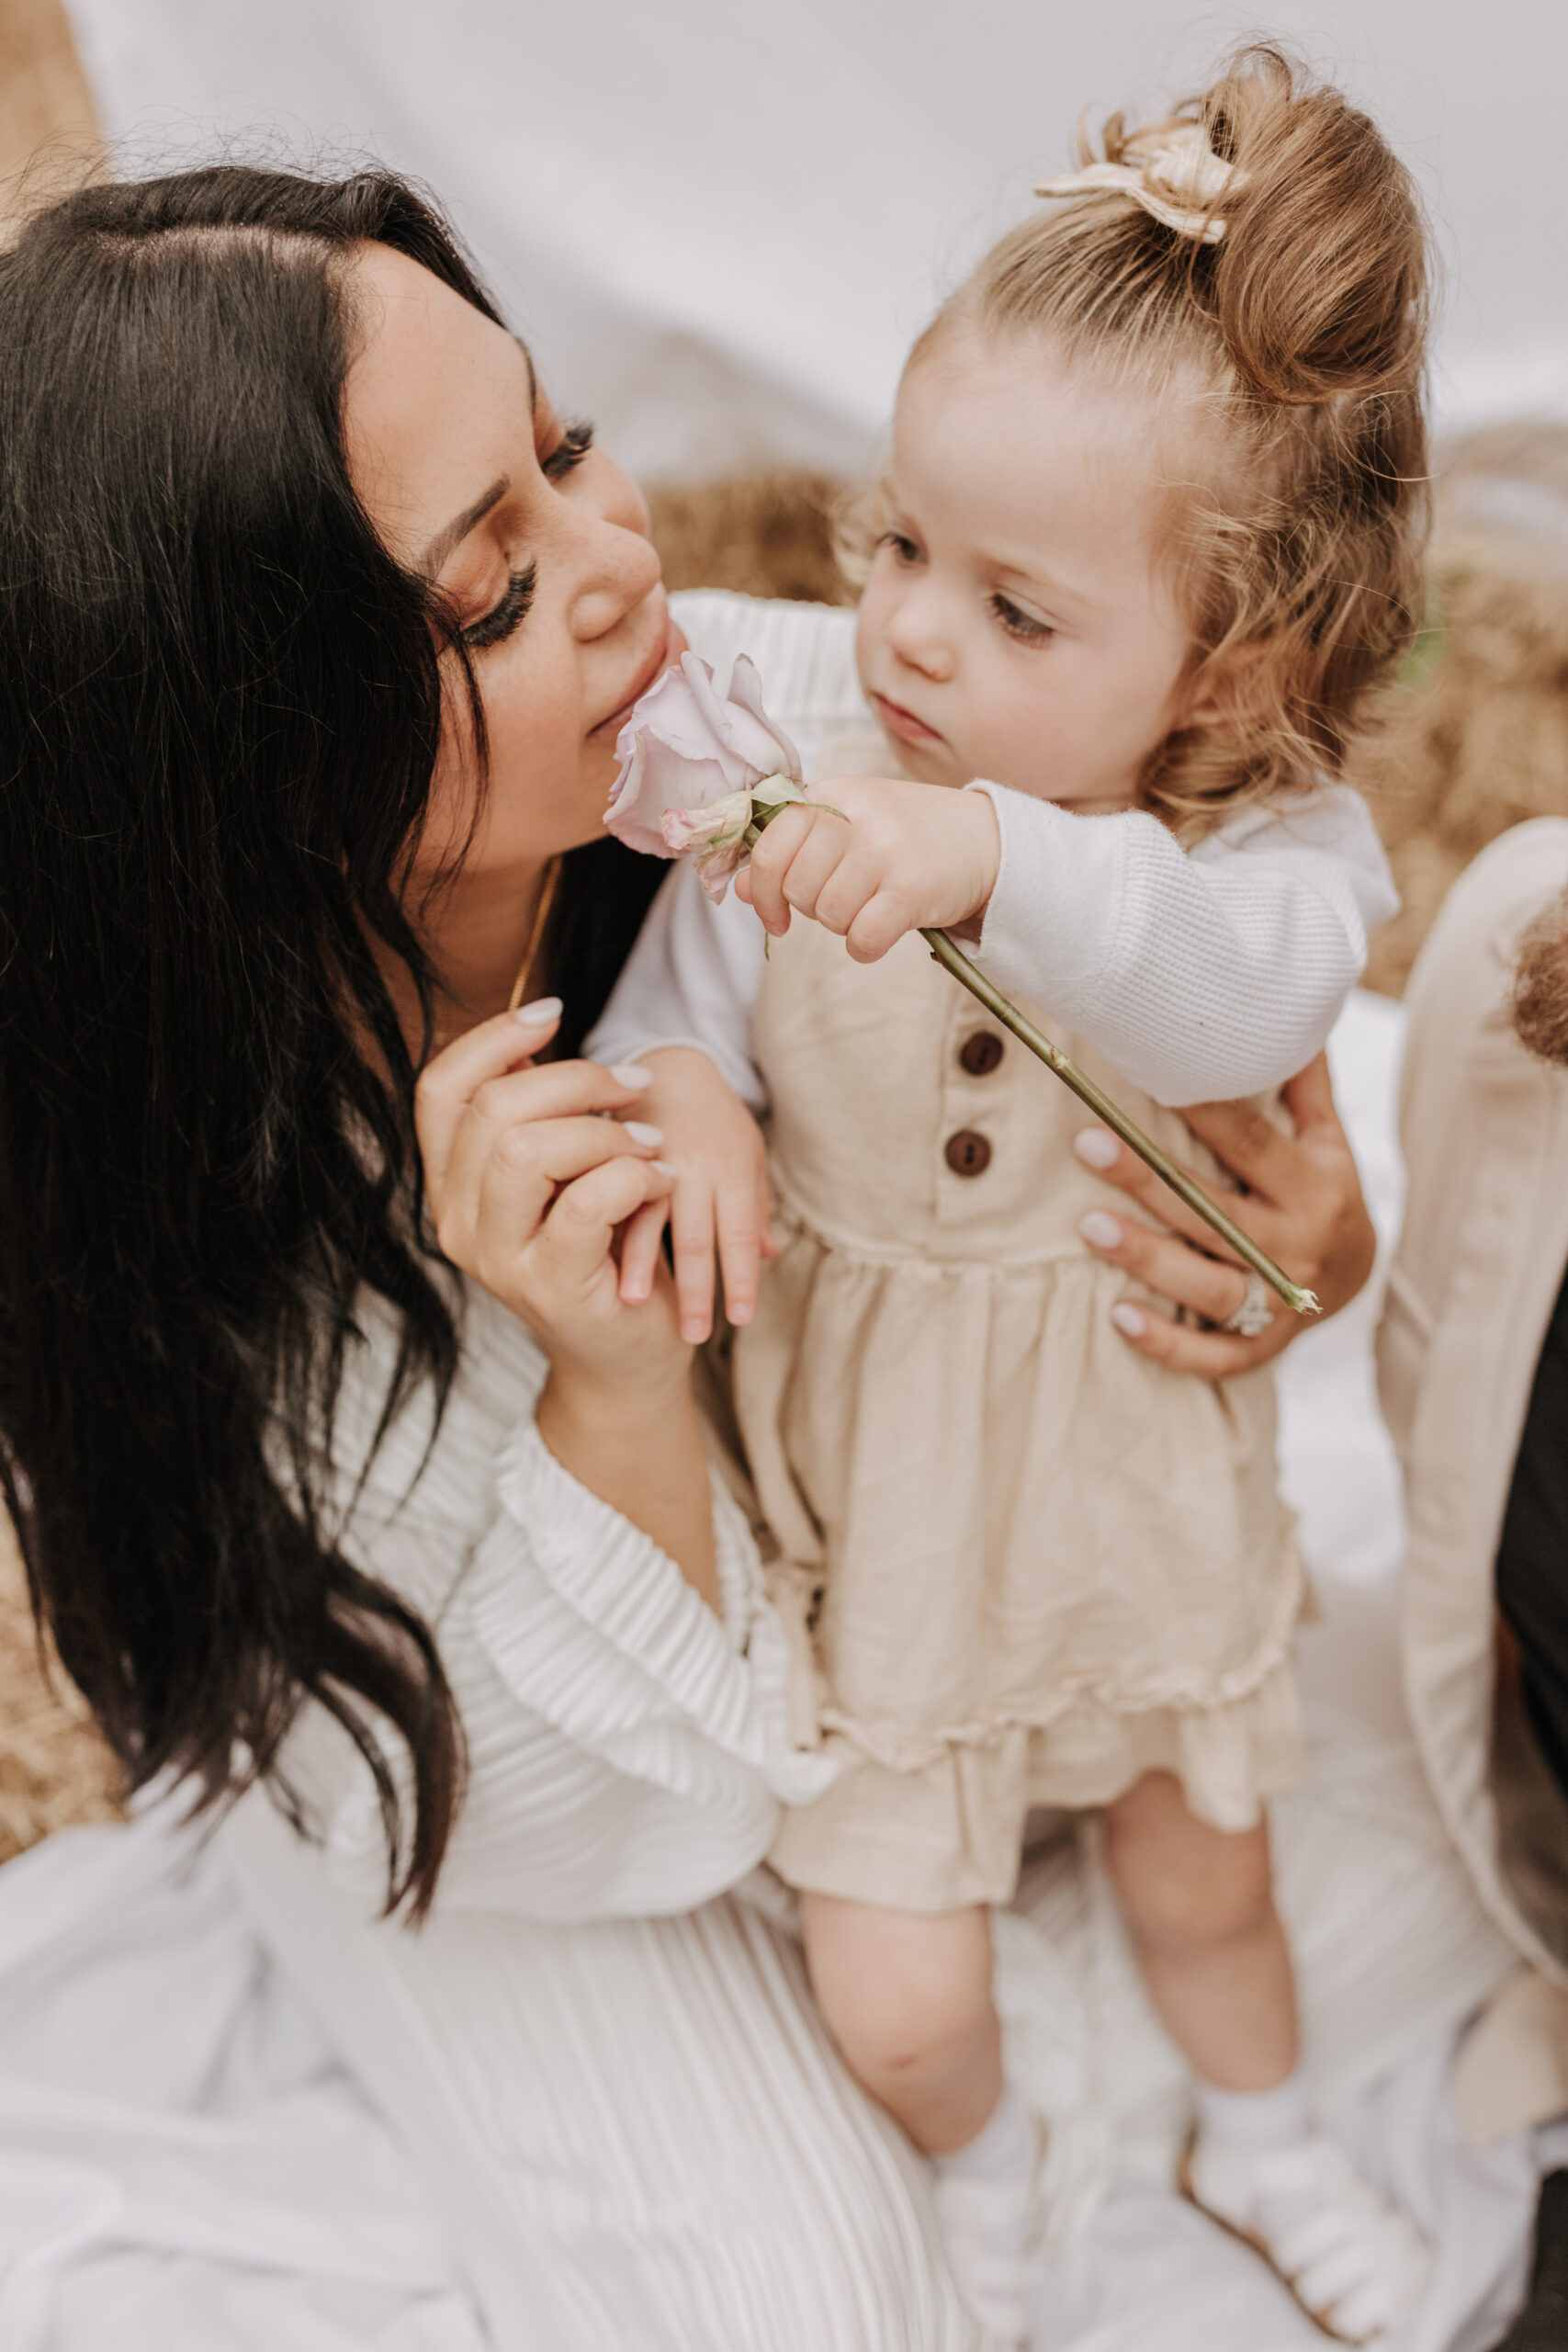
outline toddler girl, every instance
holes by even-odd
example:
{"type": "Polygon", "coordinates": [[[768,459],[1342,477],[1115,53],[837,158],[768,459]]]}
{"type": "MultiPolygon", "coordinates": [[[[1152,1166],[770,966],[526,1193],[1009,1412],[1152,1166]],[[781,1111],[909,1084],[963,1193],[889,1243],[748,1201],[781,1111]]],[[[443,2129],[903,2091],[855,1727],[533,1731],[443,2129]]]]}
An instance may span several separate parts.
{"type": "MultiPolygon", "coordinates": [[[[1107,1859],[1153,2002],[1198,2078],[1190,2193],[1266,2254],[1331,2330],[1363,2342],[1407,2316],[1426,2272],[1421,2242],[1307,2120],[1299,2080],[1292,1964],[1272,1898],[1263,1801],[1303,1767],[1292,1646],[1303,1578],[1275,1481],[1273,1391],[1267,1370],[1213,1385],[1169,1376],[1116,1336],[1125,1284],[1080,1246],[1098,1201],[1075,1098],[984,1018],[911,933],[945,923],[1166,1148],[1213,1171],[1173,1105],[1275,1089],[1320,1047],[1394,894],[1363,805],[1337,777],[1359,707],[1411,634],[1422,481],[1422,227],[1407,179],[1370,121],[1268,49],[1245,53],[1201,100],[1135,135],[1111,122],[1105,151],[988,254],[918,342],[903,379],[849,683],[840,618],[698,597],[684,614],[704,652],[751,650],[773,715],[815,711],[817,798],[771,826],[740,888],[755,910],[710,905],[684,869],[664,891],[592,1050],[655,1069],[648,1112],[699,1204],[733,1148],[716,1064],[768,1118],[778,1255],[733,1349],[735,1407],[778,1557],[773,1587],[811,1661],[813,1731],[844,1758],[829,1793],[785,1818],[772,1860],[800,1894],[812,1984],[847,2063],[928,2154],[960,2280],[999,2335],[1018,2339],[1034,2124],[1002,2075],[987,1907],[1011,1896],[1030,1808],[1104,1809],[1107,1859]],[[822,743],[833,711],[859,717],[862,741],[822,743]]],[[[624,1283],[646,1279],[647,1235],[627,1242],[624,1283]]],[[[1250,1281],[1239,1324],[1266,1311],[1250,1281]]]]}

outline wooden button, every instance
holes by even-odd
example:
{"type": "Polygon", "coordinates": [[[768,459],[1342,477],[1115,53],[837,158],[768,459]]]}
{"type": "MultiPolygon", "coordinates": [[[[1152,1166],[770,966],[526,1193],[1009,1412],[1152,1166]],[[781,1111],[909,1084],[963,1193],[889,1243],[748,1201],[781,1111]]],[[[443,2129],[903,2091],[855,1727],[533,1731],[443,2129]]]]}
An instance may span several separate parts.
{"type": "Polygon", "coordinates": [[[1003,1042],[996,1034],[983,1029],[979,1029],[971,1033],[964,1040],[959,1055],[961,1066],[966,1073],[976,1078],[987,1075],[996,1069],[1003,1058],[1003,1042]]]}
{"type": "Polygon", "coordinates": [[[985,1136],[974,1130],[961,1130],[947,1140],[944,1156],[949,1168],[956,1174],[965,1177],[977,1177],[988,1167],[992,1155],[992,1146],[985,1136]]]}

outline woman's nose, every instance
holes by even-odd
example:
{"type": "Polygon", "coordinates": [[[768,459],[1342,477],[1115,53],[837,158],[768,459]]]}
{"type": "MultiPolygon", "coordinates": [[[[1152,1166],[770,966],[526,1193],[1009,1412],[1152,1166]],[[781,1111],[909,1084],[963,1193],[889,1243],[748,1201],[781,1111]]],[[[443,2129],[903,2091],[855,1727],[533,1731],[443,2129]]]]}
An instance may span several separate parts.
{"type": "Polygon", "coordinates": [[[650,542],[639,531],[594,516],[583,551],[583,567],[571,605],[572,632],[584,643],[609,633],[653,591],[660,577],[660,560],[650,542]]]}

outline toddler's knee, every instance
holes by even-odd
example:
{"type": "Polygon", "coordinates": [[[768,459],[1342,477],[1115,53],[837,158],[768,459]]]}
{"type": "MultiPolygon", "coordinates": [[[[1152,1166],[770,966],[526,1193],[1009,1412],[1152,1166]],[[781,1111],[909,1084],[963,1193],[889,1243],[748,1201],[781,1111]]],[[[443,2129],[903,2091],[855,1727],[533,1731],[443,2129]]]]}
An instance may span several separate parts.
{"type": "Polygon", "coordinates": [[[1173,1856],[1151,1840],[1136,1837],[1121,1841],[1111,1837],[1107,1845],[1108,1866],[1127,1923],[1136,1941],[1155,1948],[1183,1949],[1240,1940],[1261,1930],[1272,1915],[1271,1876],[1266,1849],[1259,1841],[1216,1840],[1206,1854],[1173,1856]]]}
{"type": "Polygon", "coordinates": [[[807,1935],[813,1987],[827,2023],[852,2067],[864,2080],[886,2084],[941,2068],[961,2057],[991,2017],[991,1974],[988,1933],[983,1926],[967,1933],[950,1917],[928,1919],[862,1909],[851,1919],[840,1905],[837,1916],[807,1935]]]}

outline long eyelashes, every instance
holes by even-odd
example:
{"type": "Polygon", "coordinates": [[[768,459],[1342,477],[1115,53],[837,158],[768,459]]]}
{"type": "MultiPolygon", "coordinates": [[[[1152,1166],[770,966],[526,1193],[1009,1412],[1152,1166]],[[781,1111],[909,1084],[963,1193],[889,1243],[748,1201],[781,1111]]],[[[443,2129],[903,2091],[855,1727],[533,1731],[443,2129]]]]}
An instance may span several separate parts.
{"type": "Polygon", "coordinates": [[[992,611],[1004,628],[1020,642],[1031,645],[1043,644],[1056,633],[1049,625],[1024,613],[1007,597],[998,593],[991,598],[992,611]]]}
{"type": "Polygon", "coordinates": [[[461,643],[470,650],[481,650],[504,639],[520,626],[533,601],[537,573],[536,563],[531,560],[522,571],[511,574],[504,594],[489,614],[461,630],[461,643]]]}
{"type": "MultiPolygon", "coordinates": [[[[532,560],[521,570],[511,573],[504,595],[491,611],[460,631],[460,642],[470,651],[482,650],[505,639],[518,628],[529,610],[536,586],[537,564],[532,560]]],[[[541,472],[553,482],[562,481],[580,463],[593,445],[594,426],[588,419],[568,423],[555,449],[541,463],[541,472]]]]}
{"type": "Polygon", "coordinates": [[[554,481],[563,479],[581,462],[593,444],[595,428],[590,420],[574,420],[564,426],[560,442],[541,465],[541,470],[547,480],[554,481]]]}

